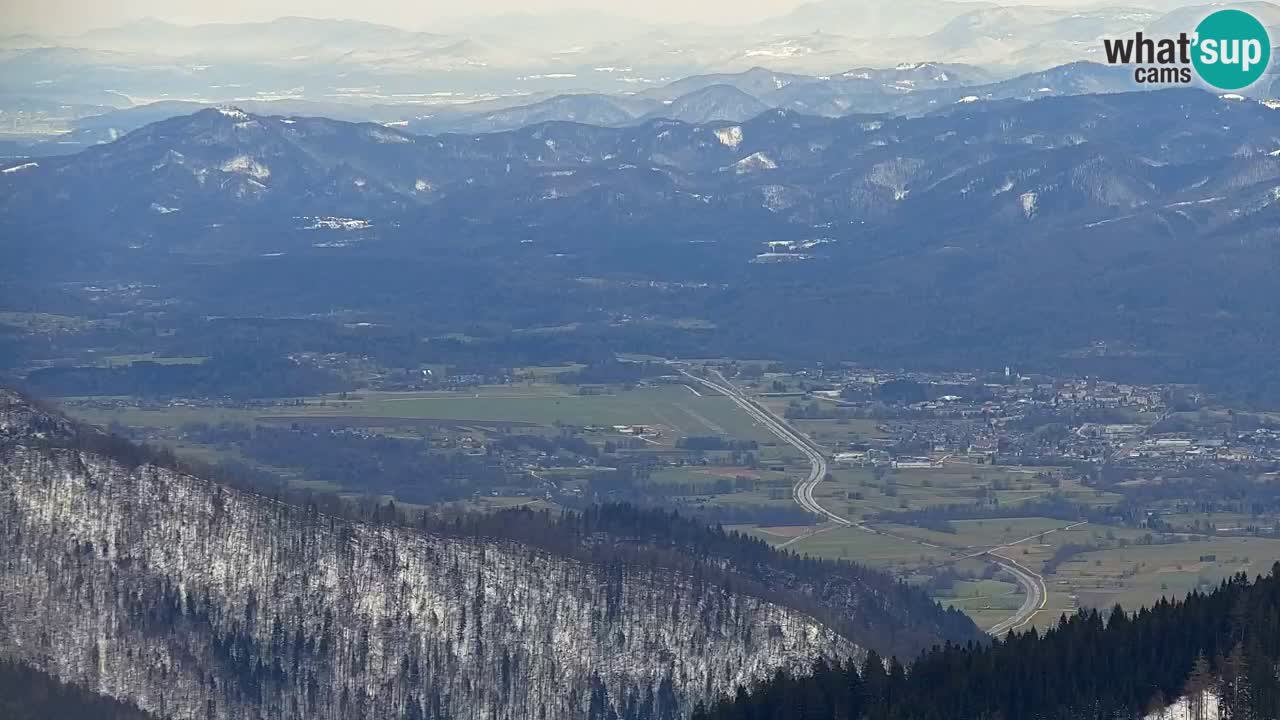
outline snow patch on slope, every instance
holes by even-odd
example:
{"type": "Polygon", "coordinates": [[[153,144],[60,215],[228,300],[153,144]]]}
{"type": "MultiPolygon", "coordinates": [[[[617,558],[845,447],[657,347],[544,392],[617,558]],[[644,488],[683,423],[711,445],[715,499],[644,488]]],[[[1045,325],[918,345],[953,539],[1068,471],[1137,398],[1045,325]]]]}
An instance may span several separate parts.
{"type": "Polygon", "coordinates": [[[766,170],[776,169],[778,164],[762,152],[756,152],[734,163],[730,167],[736,174],[742,174],[766,170]]]}
{"type": "Polygon", "coordinates": [[[223,163],[220,168],[224,172],[243,174],[258,180],[270,178],[270,169],[265,165],[246,155],[238,155],[223,163]]]}
{"type": "Polygon", "coordinates": [[[736,149],[740,144],[743,138],[742,128],[739,126],[732,126],[730,127],[717,129],[714,131],[718,141],[722,144],[732,149],[736,149]]]}
{"type": "Polygon", "coordinates": [[[1219,704],[1217,697],[1210,693],[1206,693],[1203,704],[1203,715],[1197,715],[1192,704],[1187,698],[1183,698],[1162,710],[1147,715],[1143,720],[1220,720],[1219,704]]]}
{"type": "Polygon", "coordinates": [[[410,139],[401,134],[376,128],[373,128],[367,131],[367,136],[376,142],[384,144],[396,144],[411,143],[410,139]]]}
{"type": "Polygon", "coordinates": [[[305,220],[310,220],[310,224],[303,228],[309,230],[357,230],[368,229],[371,225],[370,221],[363,219],[327,216],[325,217],[303,218],[305,220]]]}
{"type": "Polygon", "coordinates": [[[1024,216],[1029,219],[1036,213],[1038,201],[1038,194],[1034,192],[1027,192],[1020,196],[1021,205],[1024,216]]]}

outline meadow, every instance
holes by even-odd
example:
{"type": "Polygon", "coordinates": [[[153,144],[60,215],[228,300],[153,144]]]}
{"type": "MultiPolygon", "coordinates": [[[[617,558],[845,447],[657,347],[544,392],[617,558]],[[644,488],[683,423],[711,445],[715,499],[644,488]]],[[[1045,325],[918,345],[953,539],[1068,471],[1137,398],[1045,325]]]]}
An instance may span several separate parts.
{"type": "Polygon", "coordinates": [[[174,428],[193,422],[286,422],[295,418],[338,419],[349,425],[371,424],[386,426],[385,420],[406,420],[413,424],[436,422],[445,425],[498,425],[554,428],[561,425],[588,426],[642,425],[656,430],[664,442],[674,443],[679,437],[716,435],[743,440],[773,440],[772,436],[736,408],[728,397],[695,393],[683,385],[655,385],[595,394],[580,394],[577,387],[547,383],[528,383],[434,392],[368,392],[301,398],[300,403],[256,408],[205,406],[183,403],[153,408],[108,405],[109,399],[97,398],[93,404],[80,404],[80,398],[67,398],[64,405],[70,413],[87,421],[104,425],[114,420],[130,427],[174,428]]]}

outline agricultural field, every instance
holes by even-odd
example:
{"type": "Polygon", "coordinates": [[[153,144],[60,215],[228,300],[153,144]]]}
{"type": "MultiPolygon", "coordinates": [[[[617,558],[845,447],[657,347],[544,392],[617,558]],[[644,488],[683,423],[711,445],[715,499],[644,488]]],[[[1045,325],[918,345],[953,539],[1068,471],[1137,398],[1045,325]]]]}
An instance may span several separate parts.
{"type": "MultiPolygon", "coordinates": [[[[715,488],[730,485],[736,485],[757,488],[777,487],[786,490],[785,495],[789,501],[791,481],[785,473],[750,468],[721,465],[686,465],[665,467],[656,470],[649,476],[648,481],[653,484],[691,487],[697,495],[715,494],[715,488]]],[[[767,499],[768,493],[761,493],[761,499],[767,499]]],[[[743,492],[745,496],[753,492],[743,492]]]]}
{"type": "Polygon", "coordinates": [[[620,425],[653,427],[659,435],[655,442],[674,441],[682,436],[718,435],[730,438],[768,440],[774,439],[736,408],[728,398],[690,391],[685,385],[657,385],[597,394],[578,394],[577,387],[543,383],[479,387],[463,391],[415,392],[353,392],[345,398],[334,395],[298,399],[298,404],[283,404],[257,408],[203,406],[182,402],[155,408],[113,404],[109,398],[65,398],[63,405],[70,413],[89,422],[105,424],[113,420],[131,427],[175,427],[194,422],[279,423],[334,420],[349,426],[391,426],[401,419],[408,425],[425,424],[556,428],[561,425],[610,427],[620,425]]]}
{"type": "Polygon", "coordinates": [[[391,418],[461,424],[557,427],[561,425],[610,427],[620,425],[653,427],[662,437],[674,440],[681,436],[717,435],[742,439],[763,437],[762,431],[740,413],[728,398],[696,394],[684,385],[660,385],[596,394],[578,394],[576,387],[550,384],[481,387],[473,390],[420,393],[363,393],[351,400],[329,402],[321,408],[310,407],[305,414],[312,417],[336,415],[354,418],[391,418]]]}
{"type": "Polygon", "coordinates": [[[935,590],[933,594],[936,600],[945,606],[956,608],[969,615],[981,627],[990,627],[1010,616],[1023,602],[1023,593],[1016,583],[1004,580],[992,579],[976,579],[974,580],[958,580],[949,588],[935,590]]]}
{"type": "MultiPolygon", "coordinates": [[[[59,399],[60,406],[67,414],[81,421],[105,427],[113,423],[136,429],[149,428],[161,430],[173,430],[190,423],[254,423],[257,417],[278,412],[275,407],[251,408],[208,406],[185,402],[179,402],[163,406],[141,406],[134,404],[134,398],[97,396],[92,398],[66,397],[59,399]]],[[[301,407],[290,407],[290,411],[298,411],[301,407]]]]}
{"type": "MultiPolygon", "coordinates": [[[[1141,545],[1132,530],[1106,529],[1110,535],[1131,538],[1127,542],[1103,541],[1101,549],[1076,555],[1060,564],[1055,572],[1044,576],[1050,594],[1045,617],[1037,618],[1036,624],[1042,626],[1062,612],[1091,607],[1105,609],[1117,604],[1131,609],[1150,604],[1162,597],[1178,598],[1195,589],[1206,590],[1232,574],[1244,572],[1250,575],[1265,574],[1280,557],[1280,540],[1251,537],[1178,537],[1180,541],[1141,545]]],[[[1073,533],[1064,534],[1046,546],[1033,545],[1019,560],[1033,569],[1041,568],[1053,548],[1071,540],[1073,533]]]]}
{"type": "Polygon", "coordinates": [[[197,356],[159,356],[152,353],[144,353],[142,354],[134,354],[112,355],[103,356],[98,359],[97,365],[101,367],[119,367],[141,362],[148,362],[163,365],[187,365],[204,363],[208,358],[197,356]]]}
{"type": "Polygon", "coordinates": [[[1065,521],[1039,517],[1026,517],[951,521],[951,526],[955,529],[955,533],[945,533],[911,526],[891,524],[874,524],[875,527],[899,536],[930,543],[952,549],[965,551],[1032,542],[1049,542],[1050,535],[1071,524],[1065,521]]]}
{"type": "Polygon", "coordinates": [[[46,334],[79,332],[98,327],[115,327],[119,322],[106,320],[93,320],[83,317],[47,313],[0,311],[0,324],[34,334],[46,334]]]}
{"type": "Polygon", "coordinates": [[[853,520],[869,519],[879,514],[951,505],[971,505],[980,499],[987,499],[995,507],[1008,508],[1047,497],[1055,492],[1081,504],[1097,504],[1115,500],[1118,496],[1097,493],[1069,477],[1059,468],[1028,468],[975,464],[958,460],[941,460],[933,467],[901,468],[832,464],[831,479],[818,487],[814,494],[823,504],[853,520]]]}
{"type": "MultiPolygon", "coordinates": [[[[848,560],[893,571],[901,575],[913,574],[922,568],[933,566],[950,560],[954,554],[945,548],[933,547],[856,527],[838,527],[801,538],[788,545],[788,549],[804,554],[827,558],[848,560]]],[[[778,539],[786,540],[785,536],[774,536],[778,539]]]]}
{"type": "MultiPolygon", "coordinates": [[[[463,454],[476,458],[466,473],[478,493],[523,491],[520,497],[562,494],[569,498],[632,499],[637,491],[650,500],[691,511],[732,506],[754,512],[771,507],[795,511],[790,499],[791,474],[766,468],[747,459],[773,452],[768,446],[746,452],[757,442],[778,443],[726,397],[678,383],[643,383],[635,386],[565,385],[552,380],[572,367],[520,369],[517,382],[446,391],[388,392],[366,391],[245,404],[200,404],[193,401],[147,402],[125,397],[64,398],[64,407],[74,416],[91,423],[125,429],[136,439],[168,446],[185,455],[210,463],[229,462],[272,473],[298,486],[350,494],[362,486],[357,474],[346,472],[340,487],[311,475],[335,475],[319,467],[307,469],[308,460],[277,435],[272,448],[257,441],[254,453],[241,452],[251,430],[312,434],[343,430],[357,434],[341,441],[359,444],[361,436],[424,442],[444,457],[463,454]],[[626,463],[638,463],[649,468],[636,479],[596,461],[598,453],[612,453],[626,463]],[[699,450],[682,447],[681,439],[718,437],[725,448],[699,450]],[[489,474],[480,468],[486,462],[499,467],[489,474]],[[488,461],[481,459],[501,445],[488,461]]],[[[407,466],[398,470],[403,487],[420,487],[407,466]]],[[[485,498],[474,507],[495,506],[485,498]]]]}

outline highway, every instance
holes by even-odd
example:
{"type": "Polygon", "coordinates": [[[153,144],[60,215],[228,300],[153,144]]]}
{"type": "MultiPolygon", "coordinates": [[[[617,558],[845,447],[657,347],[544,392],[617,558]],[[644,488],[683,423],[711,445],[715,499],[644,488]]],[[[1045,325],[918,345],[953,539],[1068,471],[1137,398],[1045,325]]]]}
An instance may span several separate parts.
{"type": "Polygon", "coordinates": [[[793,496],[797,503],[810,512],[843,526],[853,526],[853,522],[821,506],[813,496],[814,490],[828,472],[827,460],[822,451],[811,440],[792,428],[766,408],[754,401],[716,370],[711,370],[714,380],[700,377],[680,368],[681,374],[730,398],[736,404],[780,439],[796,447],[806,458],[811,465],[809,475],[793,487],[793,496]]]}
{"type": "Polygon", "coordinates": [[[999,554],[997,551],[1011,548],[1024,542],[1056,532],[1070,530],[1088,522],[1082,521],[1064,527],[1036,534],[968,557],[974,557],[980,554],[987,557],[1011,574],[1024,589],[1025,599],[1014,615],[988,629],[988,633],[994,636],[999,636],[1010,630],[1017,630],[1028,624],[1035,615],[1046,607],[1048,596],[1047,587],[1042,576],[1013,559],[999,554]]]}
{"type": "MultiPolygon", "coordinates": [[[[752,399],[715,369],[711,369],[712,379],[697,376],[682,368],[677,368],[682,375],[733,400],[736,404],[780,439],[796,447],[809,461],[811,468],[807,477],[793,486],[793,498],[803,508],[840,526],[855,527],[870,532],[933,548],[941,547],[926,541],[895,535],[870,528],[859,522],[853,522],[823,507],[814,497],[814,490],[828,473],[828,462],[820,447],[762,405],[752,399]]],[[[996,636],[1021,628],[1047,605],[1048,591],[1042,576],[1013,559],[1001,555],[997,552],[1050,533],[1073,528],[1085,523],[1081,522],[1026,537],[1011,543],[953,558],[957,560],[982,556],[1001,567],[1012,576],[1023,589],[1025,596],[1023,603],[1013,615],[988,629],[989,634],[996,636]]],[[[823,531],[819,530],[790,539],[779,546],[783,547],[823,531]]]]}
{"type": "Polygon", "coordinates": [[[1025,593],[1024,601],[1014,615],[988,629],[989,634],[997,637],[1011,630],[1019,629],[1028,623],[1039,611],[1044,609],[1048,596],[1047,588],[1042,576],[1027,568],[1016,561],[998,554],[994,550],[983,554],[1011,574],[1023,588],[1025,593]]]}

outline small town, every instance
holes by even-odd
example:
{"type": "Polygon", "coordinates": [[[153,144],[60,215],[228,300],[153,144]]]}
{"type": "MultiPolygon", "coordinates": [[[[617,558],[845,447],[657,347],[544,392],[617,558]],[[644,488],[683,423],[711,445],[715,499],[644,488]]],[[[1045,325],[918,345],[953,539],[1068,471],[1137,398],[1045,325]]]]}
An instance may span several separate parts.
{"type": "Polygon", "coordinates": [[[941,462],[943,458],[962,457],[981,462],[1030,465],[1103,464],[1129,467],[1149,472],[1177,471],[1218,466],[1240,470],[1269,472],[1280,468],[1280,417],[1267,413],[1251,413],[1222,407],[1192,387],[1130,384],[1090,378],[1066,379],[1019,375],[1010,371],[991,379],[975,373],[914,373],[873,370],[840,371],[802,370],[789,375],[802,391],[775,393],[789,398],[786,417],[800,419],[875,418],[886,437],[852,443],[834,456],[838,463],[909,467],[941,462]]]}

